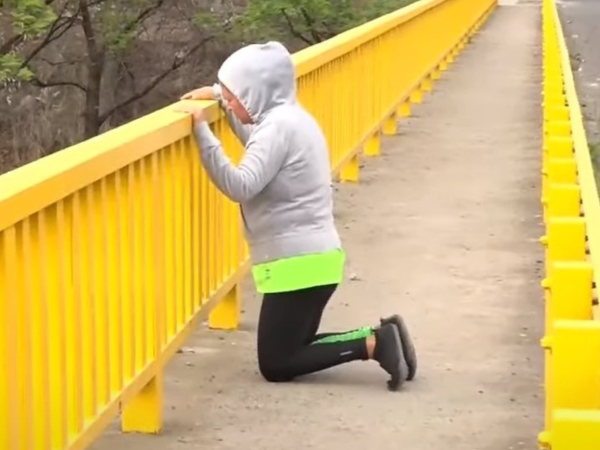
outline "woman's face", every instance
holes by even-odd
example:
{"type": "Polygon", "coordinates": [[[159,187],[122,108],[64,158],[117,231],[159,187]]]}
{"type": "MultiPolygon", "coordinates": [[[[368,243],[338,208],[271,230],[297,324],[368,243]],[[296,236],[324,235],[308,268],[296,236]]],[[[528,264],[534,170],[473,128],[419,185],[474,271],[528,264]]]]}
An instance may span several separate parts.
{"type": "Polygon", "coordinates": [[[252,120],[249,114],[244,107],[234,95],[223,85],[221,85],[222,95],[226,106],[238,119],[241,123],[246,124],[251,124],[252,120]]]}

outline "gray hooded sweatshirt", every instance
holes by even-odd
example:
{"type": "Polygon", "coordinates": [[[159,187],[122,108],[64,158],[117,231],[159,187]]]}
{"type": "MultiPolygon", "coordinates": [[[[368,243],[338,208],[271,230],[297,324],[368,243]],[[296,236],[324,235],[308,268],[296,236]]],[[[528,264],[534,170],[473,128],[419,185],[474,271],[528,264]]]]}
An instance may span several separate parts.
{"type": "MultiPolygon", "coordinates": [[[[329,153],[325,138],[317,122],[296,100],[295,70],[290,54],[278,41],[246,46],[232,54],[223,64],[218,73],[219,82],[231,91],[246,109],[253,121],[253,125],[242,125],[230,111],[225,110],[231,127],[246,148],[240,164],[236,167],[226,155],[219,141],[205,122],[195,125],[195,134],[200,147],[203,166],[218,189],[231,199],[240,204],[245,231],[253,263],[257,264],[300,255],[322,253],[341,248],[341,242],[334,223],[329,153]]],[[[218,84],[215,92],[220,99],[218,84]]]]}

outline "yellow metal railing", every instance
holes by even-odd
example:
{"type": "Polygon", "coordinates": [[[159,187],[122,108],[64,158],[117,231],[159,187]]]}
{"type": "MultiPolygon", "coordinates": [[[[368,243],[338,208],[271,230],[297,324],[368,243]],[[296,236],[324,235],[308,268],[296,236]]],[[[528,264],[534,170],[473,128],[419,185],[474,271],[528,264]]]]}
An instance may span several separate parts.
{"type": "Polygon", "coordinates": [[[540,435],[540,445],[557,450],[597,450],[600,446],[600,319],[598,314],[596,289],[600,281],[600,202],[568,50],[554,0],[543,0],[543,83],[544,141],[542,198],[546,235],[541,239],[546,248],[546,277],[541,284],[545,290],[546,312],[546,328],[542,344],[546,355],[545,382],[545,429],[540,435]]]}
{"type": "MultiPolygon", "coordinates": [[[[248,269],[248,256],[236,207],[215,189],[201,168],[189,118],[175,111],[172,105],[119,128],[25,166],[0,177],[0,412],[0,450],[73,450],[86,448],[121,411],[123,430],[156,433],[162,426],[162,373],[167,362],[206,315],[212,328],[235,329],[238,322],[240,295],[238,284],[248,269]]],[[[358,181],[360,154],[378,155],[381,134],[395,134],[398,117],[410,115],[410,103],[418,103],[495,7],[497,0],[423,0],[295,54],[300,101],[315,115],[325,131],[330,147],[333,172],[345,181],[358,181]]],[[[235,162],[243,151],[214,103],[205,103],[212,126],[235,162]]]]}

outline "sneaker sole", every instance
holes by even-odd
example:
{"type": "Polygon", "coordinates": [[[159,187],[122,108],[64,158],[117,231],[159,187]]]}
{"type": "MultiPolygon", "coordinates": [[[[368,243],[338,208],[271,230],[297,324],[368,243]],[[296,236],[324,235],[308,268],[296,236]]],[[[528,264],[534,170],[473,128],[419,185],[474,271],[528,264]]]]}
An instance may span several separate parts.
{"type": "Polygon", "coordinates": [[[407,380],[408,372],[408,367],[406,363],[399,333],[395,333],[394,335],[396,343],[396,347],[398,351],[399,355],[399,362],[396,373],[391,374],[391,379],[387,381],[387,386],[390,391],[398,391],[402,387],[403,383],[407,380]]]}
{"type": "Polygon", "coordinates": [[[416,351],[406,325],[403,319],[400,315],[394,315],[385,321],[381,321],[382,324],[389,323],[396,325],[400,337],[403,355],[405,356],[406,363],[408,367],[408,374],[406,380],[411,381],[415,377],[417,370],[417,360],[416,351]]]}

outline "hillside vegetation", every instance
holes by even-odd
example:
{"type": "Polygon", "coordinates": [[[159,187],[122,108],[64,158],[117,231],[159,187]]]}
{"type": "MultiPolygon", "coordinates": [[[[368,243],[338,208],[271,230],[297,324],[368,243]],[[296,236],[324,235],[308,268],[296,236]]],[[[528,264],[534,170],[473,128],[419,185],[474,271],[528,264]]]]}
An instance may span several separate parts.
{"type": "Polygon", "coordinates": [[[274,39],[283,41],[291,51],[325,40],[345,30],[406,5],[415,0],[58,0],[0,0],[0,174],[11,169],[103,132],[170,103],[186,90],[213,81],[217,67],[233,51],[246,43],[274,39]]]}

